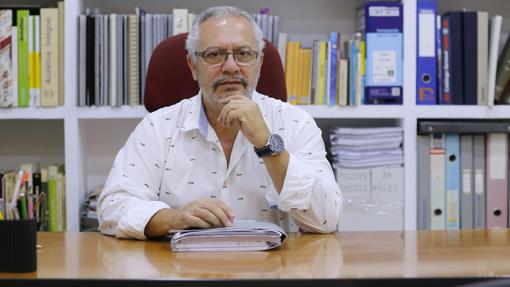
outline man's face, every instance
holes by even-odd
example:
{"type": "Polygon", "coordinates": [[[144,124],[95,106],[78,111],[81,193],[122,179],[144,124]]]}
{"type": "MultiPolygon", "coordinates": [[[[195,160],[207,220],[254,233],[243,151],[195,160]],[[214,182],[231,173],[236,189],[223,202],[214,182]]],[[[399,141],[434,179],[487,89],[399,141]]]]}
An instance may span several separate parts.
{"type": "MultiPolygon", "coordinates": [[[[259,52],[258,59],[247,65],[242,63],[239,65],[234,58],[232,54],[228,55],[227,60],[221,64],[211,64],[206,62],[203,56],[197,56],[195,63],[188,55],[188,62],[194,78],[198,83],[204,95],[209,101],[217,103],[218,100],[235,94],[242,94],[247,96],[251,96],[251,92],[255,89],[262,62],[262,56],[259,52]]],[[[243,17],[228,17],[223,19],[213,18],[208,19],[200,25],[199,39],[196,52],[213,51],[227,52],[246,51],[257,51],[257,45],[255,33],[249,21],[243,17]]]]}

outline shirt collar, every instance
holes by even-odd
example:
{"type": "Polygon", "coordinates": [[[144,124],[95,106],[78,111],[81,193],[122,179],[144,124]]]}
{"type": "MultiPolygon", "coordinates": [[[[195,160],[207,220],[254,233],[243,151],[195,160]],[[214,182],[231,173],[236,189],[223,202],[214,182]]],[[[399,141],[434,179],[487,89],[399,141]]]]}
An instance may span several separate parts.
{"type": "Polygon", "coordinates": [[[205,111],[202,104],[202,99],[201,92],[190,99],[187,106],[182,106],[180,113],[184,113],[183,118],[182,124],[183,123],[180,127],[182,131],[188,131],[196,129],[201,129],[200,121],[205,121],[205,127],[207,127],[207,119],[205,115],[205,111]]]}

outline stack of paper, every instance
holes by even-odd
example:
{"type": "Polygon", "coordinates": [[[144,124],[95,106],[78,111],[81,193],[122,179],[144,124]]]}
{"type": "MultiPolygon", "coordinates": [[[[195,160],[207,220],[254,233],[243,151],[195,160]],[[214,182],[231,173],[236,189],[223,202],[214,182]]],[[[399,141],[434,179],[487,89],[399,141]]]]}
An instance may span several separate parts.
{"type": "Polygon", "coordinates": [[[332,130],[330,135],[331,147],[330,151],[333,157],[333,166],[336,168],[368,168],[382,166],[400,166],[404,162],[402,146],[403,138],[403,129],[399,127],[384,127],[382,128],[336,128],[332,130]]]}
{"type": "Polygon", "coordinates": [[[97,212],[97,200],[103,189],[103,186],[98,187],[89,194],[87,199],[83,206],[83,210],[81,214],[81,231],[98,231],[99,226],[97,212]]]}
{"type": "Polygon", "coordinates": [[[287,237],[286,233],[277,225],[272,223],[246,220],[247,221],[235,221],[233,226],[221,228],[199,229],[172,231],[173,235],[170,243],[172,251],[252,251],[267,250],[275,248],[281,245],[287,237]]]}

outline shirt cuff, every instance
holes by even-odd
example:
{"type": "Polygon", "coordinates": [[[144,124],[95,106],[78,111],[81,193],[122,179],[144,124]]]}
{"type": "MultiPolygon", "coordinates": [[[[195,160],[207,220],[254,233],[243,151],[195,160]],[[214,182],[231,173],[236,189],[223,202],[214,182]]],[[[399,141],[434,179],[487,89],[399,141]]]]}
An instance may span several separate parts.
{"type": "Polygon", "coordinates": [[[152,217],[160,210],[166,208],[170,208],[167,204],[161,201],[138,201],[135,205],[131,206],[127,212],[122,218],[119,224],[118,231],[116,237],[121,238],[128,238],[147,239],[144,233],[146,226],[152,217]]]}
{"type": "Polygon", "coordinates": [[[283,211],[287,212],[291,210],[307,210],[310,206],[312,192],[315,181],[315,175],[313,170],[305,163],[295,156],[289,153],[289,161],[285,178],[282,190],[278,196],[278,208],[283,211]]]}

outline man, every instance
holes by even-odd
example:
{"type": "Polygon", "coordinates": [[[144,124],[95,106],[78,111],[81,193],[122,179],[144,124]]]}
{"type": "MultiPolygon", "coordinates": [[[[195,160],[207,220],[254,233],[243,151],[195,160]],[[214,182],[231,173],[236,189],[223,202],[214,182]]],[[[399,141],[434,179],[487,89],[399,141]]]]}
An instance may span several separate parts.
{"type": "Polygon", "coordinates": [[[133,132],[124,147],[119,151],[98,204],[100,230],[104,233],[124,238],[140,238],[163,236],[173,229],[202,228],[230,226],[235,219],[251,219],[271,221],[290,231],[329,232],[336,230],[341,204],[340,191],[326,157],[320,130],[308,114],[293,106],[257,93],[255,89],[263,59],[263,46],[262,33],[249,14],[234,7],[214,7],[196,16],[186,43],[188,65],[200,88],[199,94],[170,107],[163,108],[146,116],[133,132]]]}

